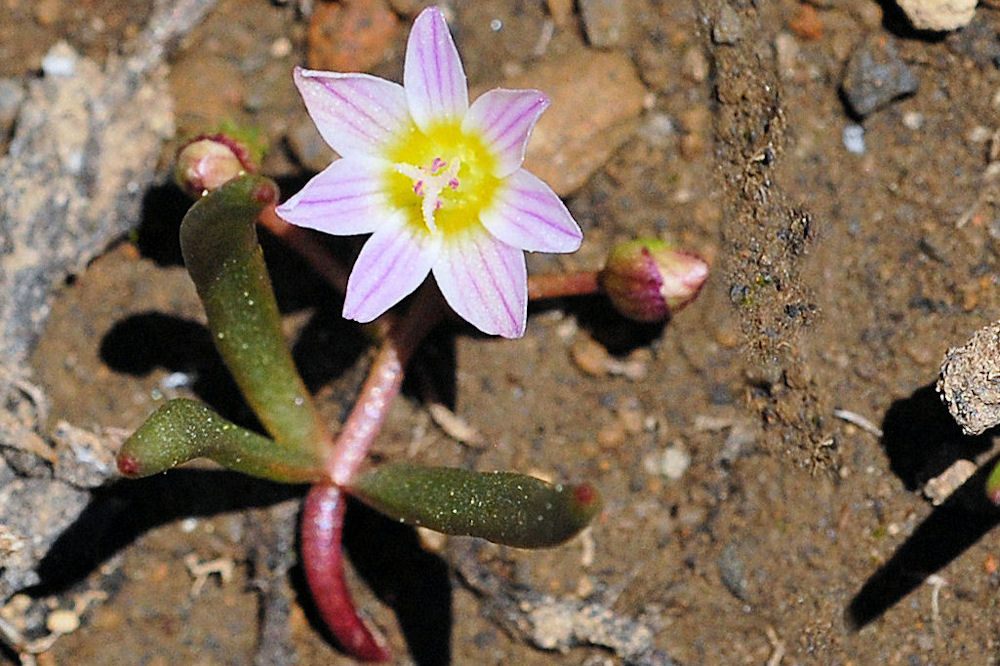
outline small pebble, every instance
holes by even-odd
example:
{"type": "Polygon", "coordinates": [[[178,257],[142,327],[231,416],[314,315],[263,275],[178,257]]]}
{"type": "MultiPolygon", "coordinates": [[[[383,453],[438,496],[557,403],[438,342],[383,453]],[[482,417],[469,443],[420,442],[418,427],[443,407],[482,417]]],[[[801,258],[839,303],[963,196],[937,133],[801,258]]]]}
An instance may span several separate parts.
{"type": "Polygon", "coordinates": [[[269,51],[271,56],[275,58],[280,58],[288,56],[292,52],[293,46],[291,41],[286,37],[280,37],[272,42],[269,51]]]}
{"type": "Polygon", "coordinates": [[[738,548],[733,544],[729,544],[722,549],[717,561],[717,565],[722,583],[733,596],[742,601],[746,601],[748,594],[749,585],[746,573],[746,565],[739,553],[738,548]]]}
{"type": "Polygon", "coordinates": [[[69,77],[74,75],[79,56],[67,42],[60,41],[51,48],[42,59],[41,65],[43,73],[46,77],[69,77]]]}
{"type": "Polygon", "coordinates": [[[162,388],[167,389],[176,389],[188,386],[194,383],[194,375],[178,371],[171,373],[162,379],[160,383],[162,388]]]}
{"type": "Polygon", "coordinates": [[[681,69],[685,76],[695,82],[700,83],[706,80],[710,72],[710,63],[701,49],[696,47],[691,47],[684,52],[681,62],[681,69]]]}
{"type": "Polygon", "coordinates": [[[714,43],[724,45],[733,45],[740,41],[742,37],[742,25],[740,17],[732,7],[727,3],[721,3],[720,10],[712,29],[712,39],[714,43]]]}
{"type": "Polygon", "coordinates": [[[847,64],[841,87],[851,111],[858,117],[863,117],[889,104],[900,97],[914,93],[918,89],[919,81],[914,73],[899,55],[894,42],[887,36],[880,34],[872,34],[856,47],[847,64]]]}
{"type": "Polygon", "coordinates": [[[617,46],[626,36],[629,30],[629,22],[631,14],[623,0],[579,0],[578,3],[588,41],[593,46],[599,48],[609,48],[617,46]]]}
{"type": "Polygon", "coordinates": [[[307,62],[311,68],[334,71],[367,71],[381,61],[394,41],[400,26],[399,20],[390,8],[379,0],[354,0],[349,3],[317,3],[311,17],[308,32],[308,45],[307,62]]]}
{"type": "Polygon", "coordinates": [[[809,41],[814,41],[822,38],[823,34],[823,24],[819,14],[813,6],[806,4],[800,4],[796,13],[788,22],[788,28],[800,38],[809,41]]]}
{"type": "Polygon", "coordinates": [[[864,136],[865,132],[864,128],[860,125],[852,123],[844,127],[842,131],[842,140],[845,147],[850,153],[857,155],[863,155],[866,151],[866,145],[864,136]]]}
{"type": "Polygon", "coordinates": [[[638,131],[639,135],[655,148],[663,149],[668,148],[676,133],[676,131],[670,116],[664,113],[656,112],[650,114],[641,125],[638,131]]]}
{"type": "Polygon", "coordinates": [[[914,27],[921,30],[950,31],[966,25],[972,20],[978,0],[898,0],[898,4],[903,10],[914,27]]]}
{"type": "Polygon", "coordinates": [[[78,615],[70,610],[61,609],[51,612],[46,619],[46,627],[51,632],[59,634],[66,634],[71,633],[80,627],[80,620],[78,615]]]}
{"type": "Polygon", "coordinates": [[[796,39],[792,34],[783,31],[778,33],[774,40],[774,48],[778,72],[781,77],[785,79],[791,79],[799,64],[800,60],[798,43],[796,39]]]}
{"type": "Polygon", "coordinates": [[[902,125],[908,129],[915,131],[921,129],[924,123],[924,116],[919,112],[911,111],[905,113],[902,118],[902,125]]]}
{"type": "Polygon", "coordinates": [[[972,144],[984,143],[992,137],[992,131],[988,128],[982,125],[977,125],[969,129],[966,135],[966,139],[972,144]]]}
{"type": "Polygon", "coordinates": [[[581,337],[571,347],[571,357],[578,368],[590,375],[599,377],[608,374],[608,369],[612,359],[610,355],[604,347],[590,338],[581,337]]]}
{"type": "Polygon", "coordinates": [[[647,473],[660,475],[672,480],[679,480],[691,465],[691,456],[686,450],[676,446],[669,446],[661,451],[648,454],[643,460],[643,465],[647,473]]]}
{"type": "Polygon", "coordinates": [[[922,491],[935,507],[941,504],[959,487],[974,474],[977,468],[973,462],[965,459],[958,459],[945,472],[927,481],[922,491]]]}

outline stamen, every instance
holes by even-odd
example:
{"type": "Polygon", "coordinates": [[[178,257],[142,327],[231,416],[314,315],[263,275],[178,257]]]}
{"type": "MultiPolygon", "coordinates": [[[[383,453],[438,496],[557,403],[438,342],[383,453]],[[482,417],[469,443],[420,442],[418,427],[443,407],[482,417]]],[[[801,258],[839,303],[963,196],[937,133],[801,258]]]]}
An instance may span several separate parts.
{"type": "Polygon", "coordinates": [[[429,167],[419,167],[406,163],[399,163],[394,166],[395,171],[408,177],[414,181],[413,192],[422,199],[421,210],[423,221],[431,232],[436,232],[437,228],[434,219],[434,213],[441,208],[442,204],[441,196],[446,187],[456,192],[459,186],[458,172],[462,163],[457,157],[449,162],[439,157],[435,157],[429,167]]]}

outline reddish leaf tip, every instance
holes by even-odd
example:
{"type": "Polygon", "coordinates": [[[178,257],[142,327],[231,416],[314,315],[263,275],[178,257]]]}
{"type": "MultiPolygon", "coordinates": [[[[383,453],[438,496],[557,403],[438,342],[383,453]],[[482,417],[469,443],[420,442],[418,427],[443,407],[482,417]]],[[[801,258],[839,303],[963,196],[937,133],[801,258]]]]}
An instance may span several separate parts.
{"type": "Polygon", "coordinates": [[[137,477],[140,473],[140,463],[136,457],[129,455],[119,455],[117,458],[117,466],[121,474],[127,477],[137,477]]]}
{"type": "Polygon", "coordinates": [[[578,486],[574,489],[574,498],[579,508],[586,508],[590,506],[594,503],[600,501],[600,495],[594,486],[588,483],[585,483],[578,486]]]}
{"type": "Polygon", "coordinates": [[[258,183],[254,188],[251,194],[252,199],[256,202],[263,205],[274,203],[278,200],[279,194],[277,187],[271,180],[265,180],[258,183]]]}

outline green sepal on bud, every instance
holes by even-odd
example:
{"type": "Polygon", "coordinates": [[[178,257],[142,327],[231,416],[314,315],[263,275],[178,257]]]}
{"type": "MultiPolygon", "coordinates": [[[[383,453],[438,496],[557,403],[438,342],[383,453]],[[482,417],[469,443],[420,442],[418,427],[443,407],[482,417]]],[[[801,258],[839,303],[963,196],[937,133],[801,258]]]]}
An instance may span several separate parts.
{"type": "Polygon", "coordinates": [[[272,440],[234,424],[198,402],[186,399],[173,399],[157,409],[124,444],[117,456],[117,465],[122,474],[131,478],[144,477],[161,472],[198,457],[208,458],[229,469],[253,476],[286,483],[316,483],[324,478],[322,465],[306,454],[276,446],[272,440]]]}
{"type": "Polygon", "coordinates": [[[182,189],[194,198],[198,198],[217,189],[227,182],[241,175],[256,173],[259,169],[265,146],[260,130],[240,128],[231,123],[224,123],[217,131],[201,134],[189,140],[178,150],[174,172],[175,180],[182,189]]]}
{"type": "Polygon", "coordinates": [[[360,476],[349,491],[365,503],[399,521],[452,535],[475,536],[497,543],[524,548],[552,547],[565,542],[586,527],[602,508],[601,494],[591,484],[571,485],[553,484],[530,476],[509,472],[480,473],[456,468],[415,466],[407,464],[389,464],[374,469],[360,476]]]}
{"type": "Polygon", "coordinates": [[[602,288],[618,312],[629,319],[646,323],[664,322],[675,312],[694,300],[708,276],[708,264],[696,254],[675,249],[668,243],[655,239],[639,239],[618,244],[610,251],[605,268],[600,272],[599,279],[602,288]]]}

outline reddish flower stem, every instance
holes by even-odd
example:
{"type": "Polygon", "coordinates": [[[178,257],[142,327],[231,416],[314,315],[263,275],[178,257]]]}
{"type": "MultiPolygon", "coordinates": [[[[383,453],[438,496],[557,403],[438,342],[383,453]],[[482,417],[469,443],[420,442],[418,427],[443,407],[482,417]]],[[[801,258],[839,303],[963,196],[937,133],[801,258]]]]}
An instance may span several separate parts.
{"type": "Polygon", "coordinates": [[[432,287],[425,286],[420,288],[406,316],[390,329],[374,361],[353,409],[336,437],[333,451],[327,462],[327,472],[333,483],[343,486],[348,485],[364,460],[374,439],[384,422],[392,402],[401,389],[406,364],[427,333],[445,314],[440,305],[440,298],[432,287]]]}
{"type": "Polygon", "coordinates": [[[338,434],[327,463],[327,473],[336,485],[320,484],[312,487],[306,499],[301,527],[303,563],[308,583],[324,621],[347,651],[357,658],[366,661],[385,661],[391,657],[381,637],[372,633],[358,614],[343,579],[342,526],[346,498],[341,487],[349,483],[363,462],[374,439],[385,420],[389,407],[401,388],[406,363],[425,335],[442,317],[439,299],[433,289],[425,287],[419,290],[407,316],[391,328],[382,345],[351,413],[338,434]]]}
{"type": "Polygon", "coordinates": [[[309,586],[321,617],[344,649],[360,661],[386,661],[392,656],[381,634],[369,627],[357,613],[343,577],[342,546],[342,531],[347,497],[339,487],[318,483],[310,489],[304,504],[302,520],[302,548],[303,566],[309,586]]]}
{"type": "MultiPolygon", "coordinates": [[[[311,488],[304,503],[301,530],[303,566],[309,586],[323,620],[347,652],[362,661],[387,661],[391,656],[381,635],[369,628],[358,614],[343,577],[342,531],[346,497],[341,487],[348,484],[366,458],[369,449],[385,420],[389,407],[401,388],[406,364],[426,334],[444,315],[440,300],[432,288],[425,287],[419,290],[405,319],[388,312],[370,330],[383,341],[353,409],[334,441],[329,439],[323,444],[330,453],[325,468],[333,484],[317,484],[311,488]]],[[[302,256],[327,283],[342,293],[346,291],[349,269],[314,239],[308,231],[289,224],[277,216],[274,206],[268,206],[259,217],[260,224],[302,256]]]]}
{"type": "Polygon", "coordinates": [[[528,296],[530,300],[534,300],[579,295],[589,295],[600,291],[599,272],[595,271],[580,271],[569,273],[542,274],[528,277],[528,296]]]}

